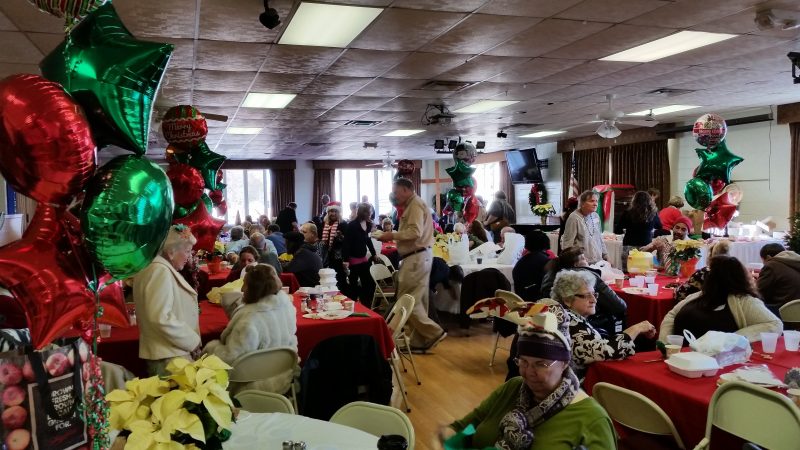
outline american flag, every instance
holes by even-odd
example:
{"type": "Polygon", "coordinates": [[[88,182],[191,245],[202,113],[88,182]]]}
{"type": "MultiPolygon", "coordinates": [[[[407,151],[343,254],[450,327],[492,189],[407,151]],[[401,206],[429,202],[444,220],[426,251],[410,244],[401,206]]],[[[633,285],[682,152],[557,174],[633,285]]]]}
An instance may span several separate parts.
{"type": "Polygon", "coordinates": [[[576,177],[576,164],[574,156],[574,150],[573,155],[571,162],[570,185],[568,198],[575,198],[577,199],[580,194],[578,183],[576,177]]]}

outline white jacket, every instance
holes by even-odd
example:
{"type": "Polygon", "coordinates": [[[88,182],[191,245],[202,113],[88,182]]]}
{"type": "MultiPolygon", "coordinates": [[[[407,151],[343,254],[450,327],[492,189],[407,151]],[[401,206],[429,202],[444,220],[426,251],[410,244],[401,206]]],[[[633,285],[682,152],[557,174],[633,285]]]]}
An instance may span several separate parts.
{"type": "MultiPolygon", "coordinates": [[[[769,310],[760,299],[746,295],[740,296],[731,294],[728,298],[728,305],[739,329],[736,333],[744,336],[751,342],[761,341],[760,332],[774,332],[781,333],[783,329],[783,322],[769,310]]],[[[659,340],[666,343],[666,336],[673,334],[675,317],[687,303],[693,301],[702,295],[701,291],[688,296],[685,300],[678,303],[665,317],[660,326],[659,340]]]]}
{"type": "Polygon", "coordinates": [[[187,355],[201,344],[197,294],[179,273],[172,267],[171,263],[161,256],[157,256],[150,265],[134,276],[133,293],[140,333],[139,344],[139,357],[148,360],[157,360],[187,355]]]}
{"type": "Polygon", "coordinates": [[[214,354],[229,364],[233,363],[238,357],[250,352],[278,347],[290,347],[297,351],[296,322],[296,311],[289,296],[280,290],[277,294],[267,296],[252,304],[245,304],[236,310],[231,320],[221,335],[220,339],[209,342],[203,352],[214,354]]]}

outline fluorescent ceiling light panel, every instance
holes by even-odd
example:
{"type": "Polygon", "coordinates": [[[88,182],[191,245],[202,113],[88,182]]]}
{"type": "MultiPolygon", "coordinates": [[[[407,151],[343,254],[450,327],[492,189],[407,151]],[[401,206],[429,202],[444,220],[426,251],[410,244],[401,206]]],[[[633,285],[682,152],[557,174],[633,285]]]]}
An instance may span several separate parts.
{"type": "Polygon", "coordinates": [[[489,111],[514,104],[520,101],[507,101],[487,100],[483,100],[478,102],[454,111],[454,113],[481,113],[489,111]]]}
{"type": "Polygon", "coordinates": [[[522,138],[538,138],[551,136],[561,134],[566,132],[564,131],[538,131],[540,132],[536,132],[529,134],[519,136],[522,138]]]}
{"type": "MultiPolygon", "coordinates": [[[[701,106],[687,105],[671,105],[667,106],[658,108],[653,108],[652,111],[653,115],[658,115],[665,114],[687,110],[698,108],[701,106]]],[[[644,116],[649,114],[651,110],[645,110],[637,112],[628,114],[626,115],[630,116],[644,116]]]]}
{"type": "Polygon", "coordinates": [[[734,34],[715,33],[691,31],[682,31],[666,37],[652,41],[600,59],[604,61],[649,62],[733,38],[739,36],[734,34]]]}
{"type": "Polygon", "coordinates": [[[416,129],[413,129],[409,130],[396,130],[389,133],[382,135],[385,137],[403,137],[415,135],[424,132],[425,130],[416,129]]]}
{"type": "Polygon", "coordinates": [[[303,2],[298,8],[278,43],[288,45],[298,45],[332,47],[345,48],[382,12],[383,8],[335,5],[303,2]]]}
{"type": "Polygon", "coordinates": [[[296,96],[296,94],[278,94],[256,93],[248,93],[242,106],[248,108],[282,109],[288,105],[296,96]]]}
{"type": "Polygon", "coordinates": [[[259,134],[262,128],[258,127],[229,127],[225,133],[228,134],[251,135],[259,134]]]}

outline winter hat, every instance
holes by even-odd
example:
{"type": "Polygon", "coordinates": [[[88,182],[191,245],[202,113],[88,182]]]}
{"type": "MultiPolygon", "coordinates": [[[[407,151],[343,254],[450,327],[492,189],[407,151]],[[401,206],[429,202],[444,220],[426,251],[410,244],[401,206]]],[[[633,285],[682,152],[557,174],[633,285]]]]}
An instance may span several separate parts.
{"type": "Polygon", "coordinates": [[[336,210],[341,213],[342,208],[341,207],[341,203],[337,201],[332,201],[325,205],[328,211],[335,210],[336,210]]]}
{"type": "Polygon", "coordinates": [[[673,226],[674,228],[674,224],[681,223],[682,223],[687,226],[689,232],[692,232],[694,226],[692,222],[688,217],[682,216],[678,218],[674,222],[673,226]]]}
{"type": "MultiPolygon", "coordinates": [[[[561,330],[566,330],[565,324],[558,319],[558,315],[551,312],[543,312],[532,317],[529,325],[519,326],[518,356],[526,356],[559,361],[571,361],[571,348],[570,341],[561,330]]],[[[553,306],[552,309],[561,308],[560,306],[553,306]]]]}

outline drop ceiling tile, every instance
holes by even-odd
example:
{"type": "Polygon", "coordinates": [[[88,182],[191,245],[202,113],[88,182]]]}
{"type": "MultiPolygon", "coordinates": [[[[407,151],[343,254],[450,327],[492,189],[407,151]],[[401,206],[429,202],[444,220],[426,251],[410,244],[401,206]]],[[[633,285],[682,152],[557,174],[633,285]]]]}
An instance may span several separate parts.
{"type": "Polygon", "coordinates": [[[258,71],[267,54],[269,46],[263,44],[247,42],[215,41],[201,40],[197,42],[196,68],[200,69],[215,70],[238,71],[258,71]]]}
{"type": "Polygon", "coordinates": [[[785,38],[790,39],[800,36],[800,30],[759,29],[754,20],[757,8],[749,8],[738,13],[716,19],[694,26],[692,30],[712,32],[721,32],[737,34],[752,34],[785,38]]]}
{"type": "Polygon", "coordinates": [[[159,39],[160,42],[169,43],[173,45],[174,49],[170,58],[168,67],[175,68],[184,68],[189,69],[193,68],[194,62],[194,42],[190,39],[176,39],[161,37],[159,39]]]}
{"type": "Polygon", "coordinates": [[[384,78],[409,79],[428,79],[459,66],[466,62],[470,55],[452,55],[421,52],[415,52],[410,55],[388,72],[383,75],[384,78]]]}
{"type": "Polygon", "coordinates": [[[40,70],[37,64],[4,63],[0,61],[0,79],[4,78],[10,75],[22,73],[40,74],[40,70]]]}
{"type": "Polygon", "coordinates": [[[5,14],[3,14],[1,8],[0,10],[0,31],[18,31],[17,27],[11,22],[5,14]]]}
{"type": "Polygon", "coordinates": [[[388,111],[392,112],[407,111],[419,111],[421,115],[429,103],[434,103],[438,104],[442,102],[434,97],[422,98],[398,97],[386,103],[379,108],[380,111],[388,111]]]}
{"type": "Polygon", "coordinates": [[[371,50],[348,49],[326,72],[326,74],[342,76],[365,77],[376,77],[381,75],[402,61],[410,53],[404,52],[398,52],[371,50]]]}
{"type": "Polygon", "coordinates": [[[714,61],[711,65],[718,67],[724,67],[749,69],[754,69],[774,67],[790,67],[786,56],[789,51],[796,51],[800,50],[800,43],[795,42],[794,46],[787,48],[787,46],[781,45],[771,48],[714,61]]]}
{"type": "Polygon", "coordinates": [[[29,32],[25,34],[45,56],[51,52],[63,42],[65,38],[64,34],[50,33],[42,33],[29,32]]]}
{"type": "Polygon", "coordinates": [[[546,57],[573,59],[598,59],[672,34],[674,30],[669,29],[618,24],[546,54],[546,57]]]}
{"type": "Polygon", "coordinates": [[[64,29],[64,19],[60,19],[47,13],[42,12],[26,0],[3,0],[0,4],[0,9],[10,22],[14,24],[18,30],[23,31],[54,33],[64,29]]]}
{"type": "Polygon", "coordinates": [[[318,118],[320,120],[333,120],[337,121],[341,120],[345,121],[354,120],[362,115],[368,111],[352,111],[334,110],[330,110],[318,118]]]}
{"type": "Polygon", "coordinates": [[[347,98],[347,96],[310,95],[302,94],[296,96],[287,106],[288,109],[321,109],[326,110],[335,106],[343,100],[347,98]]]}
{"type": "Polygon", "coordinates": [[[315,119],[320,116],[327,111],[323,109],[283,109],[277,120],[304,120],[315,119]]]}
{"type": "Polygon", "coordinates": [[[502,73],[513,69],[521,64],[529,61],[529,58],[521,58],[490,56],[478,56],[456,68],[441,74],[435,78],[439,80],[458,81],[483,81],[494,77],[502,73]]]}
{"type": "MultiPolygon", "coordinates": [[[[540,99],[550,93],[567,87],[570,85],[562,84],[550,84],[526,83],[521,85],[517,84],[516,87],[509,89],[507,93],[498,94],[498,96],[504,96],[510,99],[523,100],[536,99],[540,99]]],[[[543,104],[545,103],[539,100],[539,103],[543,104]]],[[[492,99],[500,100],[500,98],[494,98],[492,99]]]]}
{"type": "Polygon", "coordinates": [[[282,23],[277,27],[271,30],[264,27],[258,20],[260,14],[264,12],[263,3],[249,0],[226,0],[224,1],[206,1],[201,3],[201,10],[199,26],[199,38],[205,40],[252,42],[273,42],[289,21],[288,16],[292,9],[293,2],[289,0],[273,0],[269,2],[270,7],[276,9],[282,23]]]}
{"type": "Polygon", "coordinates": [[[585,1],[557,14],[557,18],[576,20],[584,20],[602,22],[620,23],[668,4],[668,1],[660,0],[585,0],[585,1]]]}
{"type": "Polygon", "coordinates": [[[547,19],[511,39],[507,42],[488,51],[487,55],[504,56],[531,57],[539,56],[599,32],[611,26],[611,23],[586,22],[558,19],[547,19]]]}
{"type": "Polygon", "coordinates": [[[535,58],[511,70],[497,76],[492,79],[493,82],[500,82],[523,83],[535,81],[563,71],[579,65],[584,62],[580,60],[566,59],[542,58],[535,58]]]}
{"type": "Polygon", "coordinates": [[[673,84],[683,83],[699,79],[718,75],[731,70],[727,68],[693,66],[684,69],[637,81],[629,84],[634,86],[658,88],[673,84]]]}
{"type": "Polygon", "coordinates": [[[120,18],[133,35],[138,37],[153,36],[168,36],[174,38],[194,38],[196,8],[197,0],[175,0],[167,2],[159,0],[137,0],[124,2],[115,2],[114,6],[118,13],[120,18]]]}
{"type": "Polygon", "coordinates": [[[392,8],[404,8],[442,11],[459,12],[472,12],[486,3],[486,0],[395,0],[392,4],[392,8]]]}
{"type": "Polygon", "coordinates": [[[390,100],[392,98],[350,96],[345,100],[337,105],[333,110],[356,111],[365,111],[375,109],[390,100]]]}
{"type": "Polygon", "coordinates": [[[303,94],[332,95],[351,95],[367,84],[372,78],[343,77],[328,75],[323,75],[318,77],[309,85],[304,89],[303,94]]]}
{"type": "Polygon", "coordinates": [[[541,98],[554,102],[572,100],[580,98],[605,90],[606,86],[578,85],[573,85],[566,88],[550,92],[541,96],[541,98]]]}
{"type": "MultiPolygon", "coordinates": [[[[712,21],[738,13],[755,5],[763,2],[763,0],[704,0],[702,6],[698,9],[696,0],[677,0],[634,18],[630,19],[626,23],[634,25],[654,26],[672,28],[686,28],[712,21]]],[[[752,24],[755,13],[754,10],[749,20],[752,24]]]]}
{"type": "Polygon", "coordinates": [[[277,109],[251,108],[238,108],[238,111],[234,110],[237,119],[267,119],[271,120],[279,117],[282,111],[277,109]]]}
{"type": "Polygon", "coordinates": [[[371,97],[394,97],[405,93],[426,83],[426,80],[393,79],[377,78],[365,86],[356,93],[360,96],[371,97]]]}
{"type": "Polygon", "coordinates": [[[315,79],[315,75],[294,74],[276,73],[260,72],[257,75],[251,89],[251,92],[272,93],[300,93],[315,79]]]}
{"type": "Polygon", "coordinates": [[[322,72],[332,64],[342,53],[341,49],[311,46],[283,45],[272,45],[269,50],[262,70],[266,72],[279,73],[310,74],[317,74],[322,72]]]}
{"type": "Polygon", "coordinates": [[[233,91],[231,92],[247,91],[256,76],[256,72],[235,72],[204,70],[196,70],[194,73],[194,88],[200,90],[233,91]]]}
{"type": "Polygon", "coordinates": [[[689,66],[677,66],[650,62],[641,64],[612,73],[591,79],[588,84],[592,84],[614,86],[632,83],[646,79],[651,78],[686,69],[689,66]]]}
{"type": "Polygon", "coordinates": [[[162,89],[156,98],[155,104],[159,105],[163,105],[168,108],[175,105],[184,104],[192,104],[191,95],[191,91],[188,89],[162,89]]]}
{"type": "Polygon", "coordinates": [[[581,0],[492,0],[479,10],[480,13],[513,16],[521,16],[547,18],[555,14],[581,2],[581,0]]]}
{"type": "MultiPolygon", "coordinates": [[[[541,83],[559,83],[576,84],[586,82],[605,75],[617,72],[639,65],[638,63],[615,62],[593,60],[538,80],[537,81],[541,83]]],[[[596,83],[587,83],[591,85],[596,83]]]]}
{"type": "Polygon", "coordinates": [[[4,31],[0,31],[0,40],[3,44],[3,49],[0,53],[0,62],[24,64],[37,64],[44,56],[28,38],[23,32],[4,31]]]}
{"type": "Polygon", "coordinates": [[[524,17],[515,17],[481,14],[473,14],[461,22],[441,36],[422,48],[423,51],[429,52],[454,54],[476,54],[481,53],[511,38],[517,34],[533,26],[543,19],[524,17]]]}
{"type": "Polygon", "coordinates": [[[413,51],[418,49],[464,18],[466,14],[446,12],[391,8],[384,11],[356,40],[351,43],[351,47],[365,49],[405,51],[413,51]]]}
{"type": "MultiPolygon", "coordinates": [[[[237,117],[229,121],[227,125],[230,127],[264,127],[269,125],[272,121],[265,119],[242,119],[237,117]]],[[[252,138],[250,137],[248,140],[252,138]]]]}
{"type": "Polygon", "coordinates": [[[731,57],[745,54],[781,45],[788,45],[789,41],[786,39],[762,36],[743,35],[721,42],[659,60],[659,62],[666,64],[687,65],[702,65],[700,64],[713,65],[713,61],[726,59],[731,57]]]}
{"type": "Polygon", "coordinates": [[[485,99],[509,92],[511,90],[519,87],[519,84],[484,82],[451,94],[447,96],[449,102],[450,101],[468,99],[485,99]]]}
{"type": "Polygon", "coordinates": [[[215,106],[237,106],[241,104],[244,96],[244,92],[227,92],[205,91],[195,90],[193,94],[194,101],[199,104],[215,106]]]}
{"type": "Polygon", "coordinates": [[[160,85],[161,89],[191,89],[193,85],[193,71],[189,69],[184,69],[168,67],[163,77],[160,85]]]}

